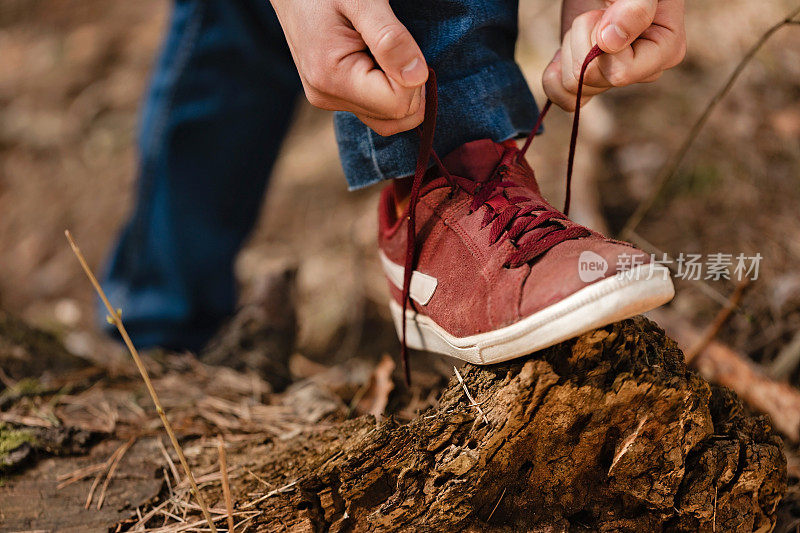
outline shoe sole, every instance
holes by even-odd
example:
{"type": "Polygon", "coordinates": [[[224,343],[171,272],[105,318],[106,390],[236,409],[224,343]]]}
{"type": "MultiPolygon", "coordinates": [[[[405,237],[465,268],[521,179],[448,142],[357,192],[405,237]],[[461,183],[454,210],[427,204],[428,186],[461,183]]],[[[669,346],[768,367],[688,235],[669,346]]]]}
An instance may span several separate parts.
{"type": "MultiPolygon", "coordinates": [[[[674,288],[667,268],[662,265],[655,265],[651,263],[594,283],[581,289],[561,301],[500,329],[465,337],[455,337],[428,317],[411,310],[406,311],[407,347],[448,355],[474,364],[483,365],[497,363],[524,356],[595,329],[649,311],[670,301],[674,295],[674,288]]],[[[402,307],[392,299],[390,307],[398,336],[402,337],[402,307]]]]}

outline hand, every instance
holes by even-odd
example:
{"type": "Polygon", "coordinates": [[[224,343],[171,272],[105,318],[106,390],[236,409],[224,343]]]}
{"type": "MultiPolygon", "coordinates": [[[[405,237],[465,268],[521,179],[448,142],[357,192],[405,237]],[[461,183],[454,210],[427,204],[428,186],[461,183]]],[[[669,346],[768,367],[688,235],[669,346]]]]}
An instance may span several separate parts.
{"type": "Polygon", "coordinates": [[[544,93],[557,105],[568,111],[574,111],[580,71],[584,60],[595,43],[606,53],[594,61],[587,70],[583,91],[582,105],[593,96],[611,88],[657,80],[664,71],[681,63],[686,51],[686,37],[684,25],[684,0],[564,0],[562,11],[562,45],[543,74],[544,93]]]}
{"type": "Polygon", "coordinates": [[[271,0],[285,34],[308,100],[314,106],[330,110],[350,111],[380,135],[390,135],[411,129],[422,123],[424,111],[424,85],[428,75],[427,65],[420,49],[411,35],[395,16],[387,0],[271,0]]]}

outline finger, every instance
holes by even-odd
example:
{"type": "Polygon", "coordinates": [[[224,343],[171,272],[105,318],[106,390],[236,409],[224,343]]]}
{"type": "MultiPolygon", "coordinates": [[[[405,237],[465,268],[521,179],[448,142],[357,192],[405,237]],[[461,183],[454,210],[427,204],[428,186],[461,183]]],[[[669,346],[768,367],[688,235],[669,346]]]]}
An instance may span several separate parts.
{"type": "MultiPolygon", "coordinates": [[[[585,59],[594,45],[593,35],[596,27],[603,15],[603,11],[597,10],[586,12],[575,18],[572,25],[570,42],[572,63],[568,64],[573,72],[571,78],[575,84],[566,88],[576,93],[579,78],[585,59]]],[[[592,87],[608,88],[612,85],[605,79],[597,66],[596,62],[591,62],[585,74],[584,85],[592,87]]]]}
{"type": "MultiPolygon", "coordinates": [[[[555,104],[566,111],[571,112],[575,110],[576,100],[576,94],[566,89],[562,81],[562,65],[560,60],[555,58],[545,70],[543,76],[543,87],[546,95],[555,104]]],[[[581,106],[585,105],[591,98],[592,94],[585,94],[589,91],[585,91],[581,101],[581,106]]]]}
{"type": "Polygon", "coordinates": [[[573,65],[572,48],[571,44],[572,38],[572,30],[570,29],[565,33],[560,50],[552,61],[559,63],[558,68],[561,78],[560,80],[563,87],[567,90],[573,93],[577,92],[578,83],[573,70],[571,67],[566,68],[562,68],[563,65],[573,65]]]}
{"type": "Polygon", "coordinates": [[[410,130],[420,125],[424,119],[424,94],[422,94],[419,108],[417,112],[410,116],[396,120],[385,120],[359,114],[355,114],[363,123],[372,129],[381,136],[388,136],[410,130]]]}
{"type": "Polygon", "coordinates": [[[358,115],[370,118],[376,120],[391,122],[408,118],[415,116],[419,113],[424,113],[424,98],[425,84],[414,89],[409,89],[413,92],[408,110],[405,112],[394,114],[385,114],[375,113],[367,109],[364,109],[351,103],[346,103],[343,105],[350,105],[356,109],[352,112],[358,115]]]}
{"type": "Polygon", "coordinates": [[[385,120],[393,120],[402,119],[417,112],[419,90],[421,86],[414,88],[406,88],[391,80],[382,70],[375,68],[371,57],[365,53],[354,53],[339,59],[333,67],[327,69],[328,75],[318,77],[316,84],[311,84],[327,102],[336,102],[339,110],[361,113],[385,120]]]}
{"type": "Polygon", "coordinates": [[[658,0],[617,0],[607,8],[597,28],[596,39],[599,46],[607,53],[614,54],[626,48],[644,32],[653,22],[658,6],[658,0]]]}
{"type": "Polygon", "coordinates": [[[395,93],[389,92],[385,97],[385,102],[373,92],[369,99],[362,98],[360,92],[346,91],[340,91],[336,89],[337,94],[345,93],[346,97],[340,97],[335,94],[321,91],[307,83],[301,79],[308,102],[313,106],[322,109],[336,111],[345,111],[384,120],[396,120],[416,113],[420,105],[420,92],[424,90],[424,85],[415,89],[402,89],[410,93],[399,96],[395,93]],[[404,101],[398,104],[400,97],[404,101]]]}
{"type": "Polygon", "coordinates": [[[685,11],[684,0],[660,0],[658,6],[653,25],[662,27],[678,35],[681,39],[685,41],[685,11]]]}
{"type": "Polygon", "coordinates": [[[669,68],[675,63],[676,54],[680,54],[681,46],[676,36],[667,30],[654,27],[646,32],[647,38],[638,39],[627,49],[615,55],[607,55],[599,57],[598,66],[603,76],[615,87],[621,87],[647,80],[669,68]]]}
{"type": "Polygon", "coordinates": [[[669,44],[666,54],[665,62],[665,68],[672,68],[681,62],[685,56],[687,47],[684,17],[685,11],[684,0],[660,0],[653,24],[643,33],[642,38],[658,41],[662,41],[669,44]]]}
{"type": "Polygon", "coordinates": [[[354,1],[350,0],[341,3],[343,15],[348,18],[362,38],[382,70],[397,83],[408,88],[415,88],[421,85],[427,80],[428,68],[422,52],[408,30],[395,16],[387,0],[372,0],[354,1]]]}

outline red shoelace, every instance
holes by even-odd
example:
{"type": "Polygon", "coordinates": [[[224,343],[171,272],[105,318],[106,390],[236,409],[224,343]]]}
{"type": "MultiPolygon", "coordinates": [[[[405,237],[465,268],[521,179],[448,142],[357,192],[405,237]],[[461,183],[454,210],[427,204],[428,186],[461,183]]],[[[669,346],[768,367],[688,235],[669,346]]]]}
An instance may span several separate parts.
{"type": "Polygon", "coordinates": [[[450,174],[433,148],[438,102],[436,76],[431,68],[426,86],[426,98],[424,120],[419,128],[420,144],[409,200],[406,253],[402,295],[402,325],[401,356],[406,382],[410,385],[410,370],[408,356],[405,316],[408,308],[411,279],[416,260],[416,208],[422,189],[422,185],[430,160],[434,162],[442,176],[426,184],[425,191],[447,186],[460,188],[473,197],[471,212],[486,206],[481,228],[491,225],[490,238],[492,244],[508,238],[516,247],[506,261],[505,267],[515,268],[534,260],[559,243],[588,236],[592,233],[585,228],[571,223],[567,218],[571,196],[571,184],[578,133],[583,84],[586,71],[591,62],[603,53],[596,44],[586,57],[580,72],[567,166],[565,205],[563,213],[520,192],[514,195],[513,189],[523,187],[513,179],[514,173],[522,171],[514,163],[526,153],[552,105],[552,101],[547,101],[520,151],[507,151],[490,178],[482,183],[450,174]]]}

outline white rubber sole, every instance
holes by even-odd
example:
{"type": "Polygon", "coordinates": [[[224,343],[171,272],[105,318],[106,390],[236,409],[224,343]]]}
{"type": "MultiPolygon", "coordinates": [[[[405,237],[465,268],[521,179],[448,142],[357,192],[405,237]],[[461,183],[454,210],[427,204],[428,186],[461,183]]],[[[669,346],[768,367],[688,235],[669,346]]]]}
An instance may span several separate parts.
{"type": "MultiPolygon", "coordinates": [[[[667,267],[650,263],[591,284],[561,301],[522,319],[514,324],[495,330],[465,337],[457,337],[450,334],[428,317],[409,309],[406,313],[407,344],[410,348],[448,355],[475,364],[492,364],[520,357],[569,339],[596,328],[646,312],[670,301],[674,295],[674,288],[667,267]]],[[[390,308],[398,335],[402,336],[402,307],[392,299],[390,308]]]]}

